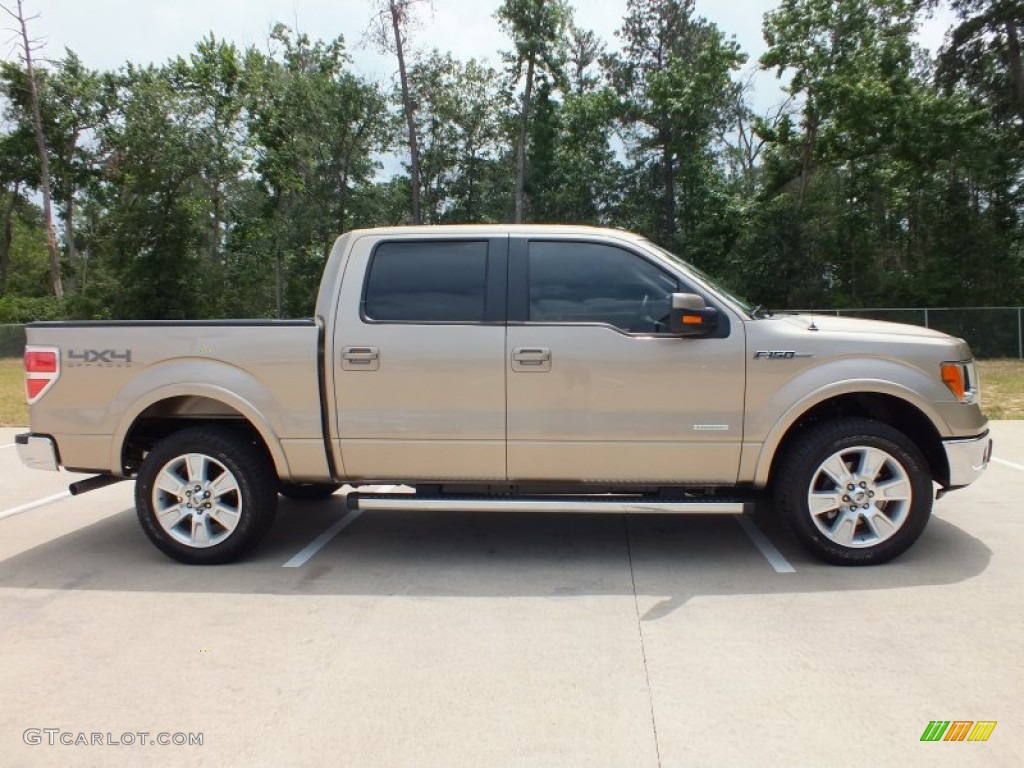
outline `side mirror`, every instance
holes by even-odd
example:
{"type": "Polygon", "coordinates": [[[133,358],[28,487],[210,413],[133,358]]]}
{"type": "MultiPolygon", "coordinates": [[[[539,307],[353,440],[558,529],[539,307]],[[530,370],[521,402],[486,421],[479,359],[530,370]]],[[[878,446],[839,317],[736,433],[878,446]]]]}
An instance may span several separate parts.
{"type": "Polygon", "coordinates": [[[672,305],[669,328],[672,334],[682,337],[702,337],[711,334],[717,326],[717,310],[713,307],[708,307],[701,296],[688,293],[673,293],[672,298],[672,305]]]}

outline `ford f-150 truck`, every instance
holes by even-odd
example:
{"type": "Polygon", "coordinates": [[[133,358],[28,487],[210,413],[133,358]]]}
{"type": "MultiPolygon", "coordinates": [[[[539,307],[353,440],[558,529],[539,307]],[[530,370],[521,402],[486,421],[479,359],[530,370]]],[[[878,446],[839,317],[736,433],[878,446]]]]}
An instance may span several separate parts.
{"type": "Polygon", "coordinates": [[[348,494],[345,504],[370,509],[743,513],[769,488],[777,511],[814,555],[838,564],[880,563],[899,555],[922,534],[937,495],[975,481],[992,452],[970,348],[964,341],[921,327],[824,316],[762,315],[669,252],[641,237],[618,231],[582,227],[497,225],[390,228],[350,231],[337,239],[324,270],[314,317],[308,320],[85,322],[45,322],[28,325],[25,372],[32,430],[15,438],[25,465],[98,474],[73,486],[73,493],[134,477],[138,517],[147,535],[166,555],[191,564],[220,563],[238,558],[260,542],[273,522],[279,494],[298,499],[326,498],[345,483],[410,485],[414,493],[348,494]]]}

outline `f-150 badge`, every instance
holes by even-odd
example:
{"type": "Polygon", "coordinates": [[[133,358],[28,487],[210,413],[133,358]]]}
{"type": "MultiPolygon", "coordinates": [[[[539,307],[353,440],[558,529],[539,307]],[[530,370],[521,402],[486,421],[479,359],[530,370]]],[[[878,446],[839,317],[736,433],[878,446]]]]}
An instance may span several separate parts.
{"type": "Polygon", "coordinates": [[[812,353],[802,353],[791,350],[759,350],[754,353],[754,359],[783,359],[804,358],[813,357],[812,353]]]}

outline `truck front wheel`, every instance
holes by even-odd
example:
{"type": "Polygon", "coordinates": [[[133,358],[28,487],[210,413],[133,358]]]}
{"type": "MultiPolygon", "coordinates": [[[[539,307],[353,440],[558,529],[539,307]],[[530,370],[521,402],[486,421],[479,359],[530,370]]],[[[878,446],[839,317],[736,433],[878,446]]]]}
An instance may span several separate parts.
{"type": "Polygon", "coordinates": [[[161,440],[141,463],[136,484],[136,508],[142,527],[155,546],[170,557],[188,564],[218,564],[236,560],[257,545],[267,533],[273,521],[277,505],[275,469],[264,451],[242,432],[216,427],[197,427],[182,430],[161,440]]]}
{"type": "Polygon", "coordinates": [[[783,457],[773,480],[777,509],[804,545],[814,554],[827,562],[843,565],[865,565],[883,563],[901,554],[917,540],[927,523],[932,507],[932,480],[927,462],[918,447],[899,431],[883,423],[863,418],[844,418],[815,425],[797,437],[783,457]]]}

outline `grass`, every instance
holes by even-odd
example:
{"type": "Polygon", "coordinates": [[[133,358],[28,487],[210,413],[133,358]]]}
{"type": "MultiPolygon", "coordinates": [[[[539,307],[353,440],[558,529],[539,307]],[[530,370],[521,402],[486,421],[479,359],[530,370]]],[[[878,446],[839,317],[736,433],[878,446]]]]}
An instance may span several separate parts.
{"type": "MultiPolygon", "coordinates": [[[[1006,359],[979,361],[978,366],[982,384],[982,400],[985,413],[991,419],[1024,419],[1024,360],[1006,359]]],[[[25,402],[21,358],[0,358],[0,426],[26,426],[28,422],[28,409],[25,402]]]]}
{"type": "Polygon", "coordinates": [[[22,360],[18,358],[0,358],[0,426],[26,426],[28,422],[28,407],[25,400],[22,360]]]}
{"type": "Polygon", "coordinates": [[[1013,359],[978,361],[979,374],[981,381],[983,410],[989,419],[1024,419],[1024,360],[1013,359]]]}

